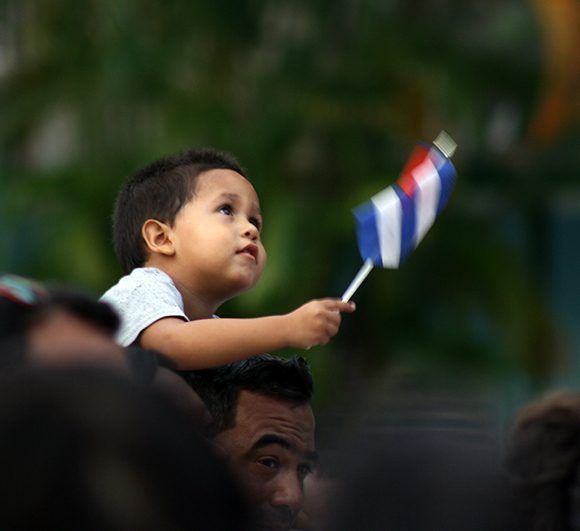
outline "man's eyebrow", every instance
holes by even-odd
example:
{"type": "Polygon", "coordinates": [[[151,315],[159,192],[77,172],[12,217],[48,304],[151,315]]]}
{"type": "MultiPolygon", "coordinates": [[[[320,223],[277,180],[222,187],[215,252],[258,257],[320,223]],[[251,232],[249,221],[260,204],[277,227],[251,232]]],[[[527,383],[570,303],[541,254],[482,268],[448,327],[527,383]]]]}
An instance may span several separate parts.
{"type": "MultiPolygon", "coordinates": [[[[271,445],[278,445],[285,449],[296,452],[298,453],[295,446],[286,439],[277,435],[271,434],[267,434],[259,438],[252,446],[250,451],[253,451],[271,445]]],[[[310,451],[302,454],[304,458],[310,461],[316,462],[318,459],[318,453],[315,451],[310,451]]]]}

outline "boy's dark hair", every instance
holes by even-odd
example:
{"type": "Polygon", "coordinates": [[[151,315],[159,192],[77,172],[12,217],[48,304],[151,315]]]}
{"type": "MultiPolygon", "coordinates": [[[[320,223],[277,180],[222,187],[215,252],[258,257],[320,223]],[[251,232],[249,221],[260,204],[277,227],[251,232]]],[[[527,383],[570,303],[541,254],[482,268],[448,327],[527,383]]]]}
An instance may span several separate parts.
{"type": "Polygon", "coordinates": [[[163,157],[146,166],[125,182],[118,194],[113,215],[113,239],[115,251],[124,274],[128,274],[135,268],[143,266],[147,258],[147,253],[141,233],[142,226],[147,219],[156,219],[172,226],[179,211],[195,194],[197,181],[200,174],[213,169],[227,169],[232,170],[247,178],[246,172],[232,155],[212,149],[189,149],[179,154],[163,157]]]}
{"type": "Polygon", "coordinates": [[[279,400],[301,405],[309,403],[313,393],[313,383],[311,371],[305,359],[301,357],[285,359],[265,354],[216,368],[192,371],[182,374],[204,402],[212,418],[214,435],[234,426],[237,403],[240,391],[245,390],[265,395],[279,400]]]}

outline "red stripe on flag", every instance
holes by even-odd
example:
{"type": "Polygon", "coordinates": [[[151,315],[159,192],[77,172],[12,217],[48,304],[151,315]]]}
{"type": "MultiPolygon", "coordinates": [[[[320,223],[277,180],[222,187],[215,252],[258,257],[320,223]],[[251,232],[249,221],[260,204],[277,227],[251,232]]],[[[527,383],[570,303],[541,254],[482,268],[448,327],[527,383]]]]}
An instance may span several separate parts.
{"type": "Polygon", "coordinates": [[[415,191],[417,185],[412,175],[413,170],[423,163],[425,159],[429,156],[429,147],[418,145],[413,151],[404,168],[397,181],[397,183],[405,194],[410,197],[412,197],[415,191]]]}

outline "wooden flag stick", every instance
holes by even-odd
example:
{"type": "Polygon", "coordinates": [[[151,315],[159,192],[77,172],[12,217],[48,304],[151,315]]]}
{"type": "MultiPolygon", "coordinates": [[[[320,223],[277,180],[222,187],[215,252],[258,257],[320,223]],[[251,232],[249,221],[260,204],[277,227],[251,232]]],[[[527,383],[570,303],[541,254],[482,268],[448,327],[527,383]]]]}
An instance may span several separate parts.
{"type": "Polygon", "coordinates": [[[373,268],[373,262],[368,258],[361,267],[359,271],[350,284],[344,293],[341,298],[342,302],[348,302],[357,290],[373,268]]]}

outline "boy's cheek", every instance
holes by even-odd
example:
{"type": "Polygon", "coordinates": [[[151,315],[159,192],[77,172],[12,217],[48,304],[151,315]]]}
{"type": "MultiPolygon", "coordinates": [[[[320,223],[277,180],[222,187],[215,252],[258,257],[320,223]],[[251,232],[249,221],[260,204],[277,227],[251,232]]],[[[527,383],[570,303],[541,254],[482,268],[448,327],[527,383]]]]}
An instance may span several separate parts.
{"type": "Polygon", "coordinates": [[[258,257],[257,266],[258,264],[260,275],[262,272],[267,262],[268,256],[266,251],[261,243],[259,245],[258,257]]]}

